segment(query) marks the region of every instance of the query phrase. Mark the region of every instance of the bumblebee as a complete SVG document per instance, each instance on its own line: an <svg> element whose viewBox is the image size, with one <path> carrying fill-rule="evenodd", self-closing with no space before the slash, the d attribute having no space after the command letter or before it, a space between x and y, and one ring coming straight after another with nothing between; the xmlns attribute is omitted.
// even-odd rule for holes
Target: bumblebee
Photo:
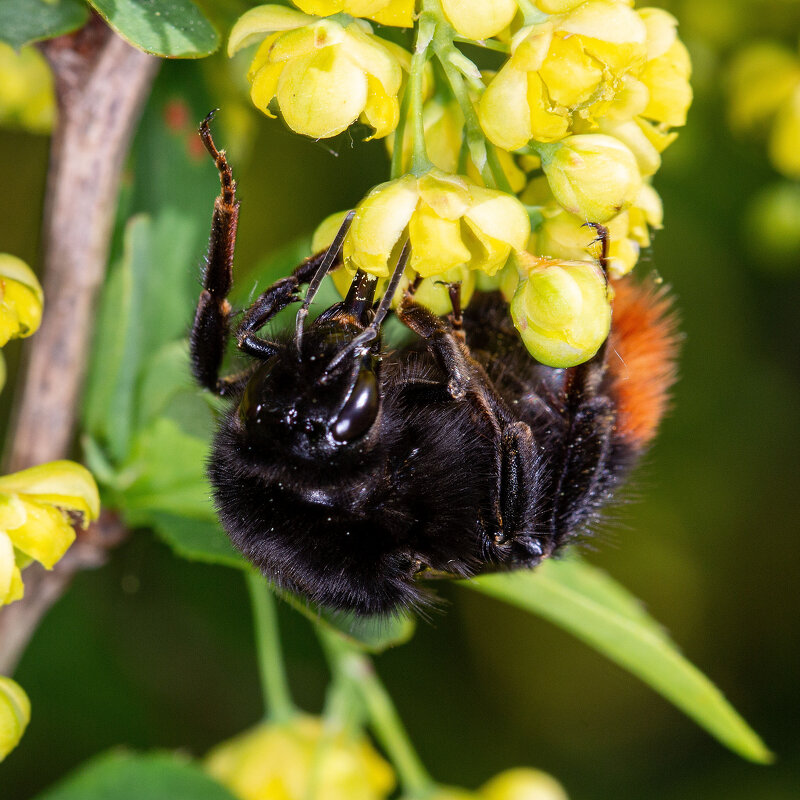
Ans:
<svg viewBox="0 0 800 800"><path fill-rule="evenodd" d="M220 173L221 191L215 203L202 289L190 338L192 369L199 385L229 400L215 435L207 469L221 523L236 547L274 583L323 606L364 615L394 613L430 602L423 579L434 576L469 577L483 572L534 567L589 529L656 433L675 374L676 332L665 294L618 280L610 339L589 362L569 369L550 368L532 359L510 321L507 304L498 293L478 293L462 313L457 285L450 286L453 313L441 318L414 300L412 285L393 313L416 335L415 343L394 351L383 345L382 328L408 257L406 244L380 303L375 301L375 277L357 271L347 296L308 324L308 307L326 273L338 265L347 221L328 250L313 256L263 292L238 319L228 304L239 208L230 166L211 138L208 115L199 132ZM294 331L267 340L259 332L282 309L301 302ZM248 361L242 373L220 377L221 364L230 337Z"/></svg>

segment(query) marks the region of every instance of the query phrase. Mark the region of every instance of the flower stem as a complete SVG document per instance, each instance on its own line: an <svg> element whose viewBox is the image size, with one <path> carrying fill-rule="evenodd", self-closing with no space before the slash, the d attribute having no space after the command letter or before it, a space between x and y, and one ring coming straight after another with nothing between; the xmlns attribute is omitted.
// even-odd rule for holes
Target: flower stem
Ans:
<svg viewBox="0 0 800 800"><path fill-rule="evenodd" d="M429 48L435 29L435 21L424 11L418 22L414 53L411 60L410 74L405 94L409 96L408 111L411 118L413 137L411 171L414 175L420 175L428 171L432 166L426 151L422 108L423 104L423 81L425 64L428 58Z"/></svg>
<svg viewBox="0 0 800 800"><path fill-rule="evenodd" d="M428 797L435 791L436 785L423 765L412 744L388 693L378 677L369 658L349 644L337 633L317 625L317 631L330 663L334 674L349 681L358 693L366 709L371 728L397 771L404 793L410 797L422 799Z"/></svg>
<svg viewBox="0 0 800 800"><path fill-rule="evenodd" d="M535 7L529 0L517 0L517 5L523 17L523 26L527 26L541 23L545 21L549 18L548 14Z"/></svg>
<svg viewBox="0 0 800 800"><path fill-rule="evenodd" d="M295 708L291 698L282 655L274 594L262 576L253 571L248 571L246 578L252 606L260 679L265 705L265 717L272 721L283 722L295 715Z"/></svg>

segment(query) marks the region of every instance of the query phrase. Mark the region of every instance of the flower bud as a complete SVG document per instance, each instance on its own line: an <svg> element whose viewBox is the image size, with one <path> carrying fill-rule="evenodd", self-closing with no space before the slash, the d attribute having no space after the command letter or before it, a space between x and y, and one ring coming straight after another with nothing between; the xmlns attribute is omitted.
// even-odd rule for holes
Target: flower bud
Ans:
<svg viewBox="0 0 800 800"><path fill-rule="evenodd" d="M41 321L43 306L43 293L39 281L24 261L12 255L3 253L0 257L0 348L13 338L23 338L31 335L37 330Z"/></svg>
<svg viewBox="0 0 800 800"><path fill-rule="evenodd" d="M562 207L584 220L601 223L606 222L633 202L641 186L641 177L635 157L629 148L613 137L601 134L580 134L567 137L560 142L547 146L541 145L542 166L554 196Z"/></svg>
<svg viewBox="0 0 800 800"><path fill-rule="evenodd" d="M0 762L16 747L22 737L30 719L30 703L27 696L21 687L14 681L8 677L0 676Z"/></svg>
<svg viewBox="0 0 800 800"><path fill-rule="evenodd" d="M568 800L567 794L559 783L551 776L541 771L527 768L517 768L502 772L490 780L480 790L482 800Z"/></svg>
<svg viewBox="0 0 800 800"><path fill-rule="evenodd" d="M363 736L350 736L343 731L333 732L325 730L322 720L304 715L282 724L272 723L261 724L215 747L206 757L206 770L242 800L304 800L309 797L313 779L318 791L313 795L323 800L383 800L394 788L394 776L391 768Z"/></svg>
<svg viewBox="0 0 800 800"><path fill-rule="evenodd" d="M531 355L545 365L560 368L570 367L585 362L593 356L608 336L611 319L611 307L607 282L600 267L592 263L561 261L527 255L520 259L521 273L528 272L522 279L511 303L512 319Z"/></svg>

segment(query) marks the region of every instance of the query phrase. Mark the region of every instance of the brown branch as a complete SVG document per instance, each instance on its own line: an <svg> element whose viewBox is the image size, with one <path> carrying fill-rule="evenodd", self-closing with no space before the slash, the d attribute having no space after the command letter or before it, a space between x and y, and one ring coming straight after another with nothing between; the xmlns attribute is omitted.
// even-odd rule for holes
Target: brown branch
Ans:
<svg viewBox="0 0 800 800"><path fill-rule="evenodd" d="M58 122L52 139L44 224L44 279L45 309L41 327L28 344L24 357L24 377L15 398L16 408L7 457L7 472L69 456L74 435L80 395L86 371L97 295L104 278L121 172L133 131L161 61L129 46L95 16L81 31L45 42L41 47L53 70L58 108ZM77 570L103 562L107 549L120 538L83 534L68 554L50 573L30 566L25 572L26 598L0 611L0 671L11 671L41 616L64 590Z"/></svg>

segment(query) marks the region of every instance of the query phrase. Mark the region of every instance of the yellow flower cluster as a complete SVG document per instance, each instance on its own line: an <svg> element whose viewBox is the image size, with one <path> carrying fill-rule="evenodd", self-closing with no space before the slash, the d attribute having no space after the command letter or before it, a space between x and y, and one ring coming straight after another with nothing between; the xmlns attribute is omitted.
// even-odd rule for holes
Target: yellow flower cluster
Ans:
<svg viewBox="0 0 800 800"><path fill-rule="evenodd" d="M731 127L738 132L760 132L768 129L768 153L773 166L787 177L795 180L800 179L800 55L779 44L770 42L762 42L750 46L739 53L731 64L729 116Z"/></svg>
<svg viewBox="0 0 800 800"><path fill-rule="evenodd" d="M52 128L55 116L55 105L52 75L44 57L32 46L24 47L18 53L9 45L0 42L0 123L14 125L36 133L49 133Z"/></svg>
<svg viewBox="0 0 800 800"><path fill-rule="evenodd" d="M382 800L393 790L395 781L392 769L364 737L326 730L323 721L314 717L302 716L285 723L263 723L217 746L206 757L206 770L229 789L240 800L303 800L311 796L323 800Z"/></svg>
<svg viewBox="0 0 800 800"><path fill-rule="evenodd" d="M464 304L475 289L500 288L512 304L511 315L533 357L556 367L571 366L592 357L607 336L611 294L605 282L629 272L663 220L661 201L651 184L664 150L677 137L674 128L683 125L692 98L689 55L677 36L675 17L658 8L635 9L633 0L425 0L419 5L414 54L377 37L366 19L401 26L415 24L411 4L381 0L295 0L300 10L264 5L245 13L232 30L229 52L263 39L250 68L251 96L267 115L279 110L290 128L315 138L336 135L358 120L374 128L374 137L385 137L392 157L392 180L374 188L359 204L343 247L344 265L333 277L343 294L357 269L376 275L381 290L404 241L410 241L410 259L398 293L414 285L417 299L439 314L449 311L449 295L441 282L461 282ZM455 43L469 40L507 54L497 72L480 72ZM606 225L611 235L606 276L594 266L593 235L586 222ZM314 238L315 249L329 245L341 213L323 222ZM438 60L439 71L429 71L431 60Z"/></svg>

